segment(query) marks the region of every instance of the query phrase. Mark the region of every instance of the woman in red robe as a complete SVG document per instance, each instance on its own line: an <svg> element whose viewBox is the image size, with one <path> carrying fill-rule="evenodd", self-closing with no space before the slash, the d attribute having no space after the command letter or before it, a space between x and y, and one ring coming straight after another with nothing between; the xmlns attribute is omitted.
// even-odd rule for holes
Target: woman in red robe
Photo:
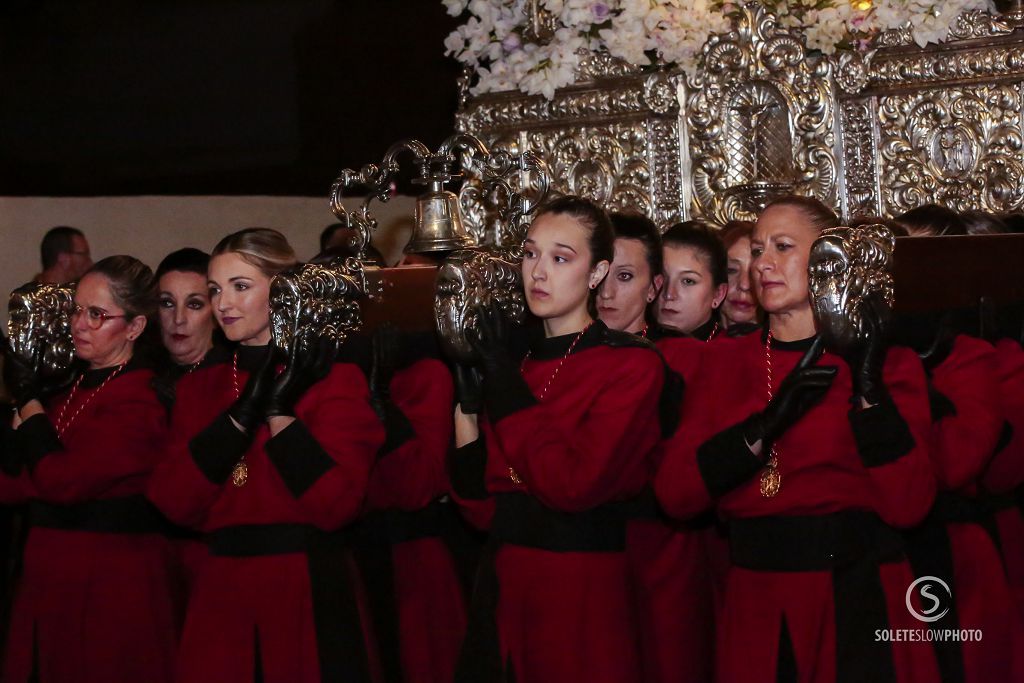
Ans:
<svg viewBox="0 0 1024 683"><path fill-rule="evenodd" d="M711 573L712 563L706 543L708 534L715 534L711 514L696 523L671 520L660 511L648 487L627 527L627 551L635 583L644 679L652 683L693 683L712 680L714 626ZM616 236L614 258L607 278L598 290L598 313L609 328L649 337L664 355L670 368L680 376L693 375L703 340L648 324L647 315L651 303L656 300L663 282L662 238L654 223L645 216L615 213L611 217ZM695 248L703 265L724 279L725 253L716 236L697 227ZM709 298L698 296L690 301L706 305L694 318L710 321L714 313ZM707 277L709 285L717 278Z"/></svg>
<svg viewBox="0 0 1024 683"><path fill-rule="evenodd" d="M166 414L151 385L154 374L135 359L135 346L156 306L156 281L150 269L130 256L113 256L96 263L77 285L72 327L77 359L86 365L71 387L46 400L36 374L7 354L7 385L18 401L17 428L9 449L20 456L21 472L4 480L4 499L30 498L29 528L22 573L15 595L3 669L4 682L72 683L171 682L176 642L176 607L174 603L175 556L162 518L143 496L144 486L158 462L166 436Z"/></svg>
<svg viewBox="0 0 1024 683"><path fill-rule="evenodd" d="M474 438L475 420L457 410L456 443L461 446L452 457L453 490L475 521L489 526L491 539L476 586L467 638L455 680L476 683L499 681L633 683L643 680L626 548L626 518L622 503L636 497L646 485L660 433L658 405L665 374L665 365L652 345L634 336L613 331L591 317L592 296L606 274L613 255L613 232L606 213L587 200L567 196L548 204L533 221L524 244L523 276L529 310L543 322L544 337L533 341L526 359L513 358L501 314L493 309L482 313L476 345L483 374L483 401L486 415L480 439Z"/></svg>
<svg viewBox="0 0 1024 683"><path fill-rule="evenodd" d="M463 523L447 495L448 487L446 460L452 437L453 382L447 366L438 359L438 349L432 334L410 334L400 337L396 331L385 326L374 335L370 383L373 405L386 427L387 438L372 469L364 508L366 512L358 523L355 550L373 619L385 677L388 683L451 683L466 627L465 589L450 548Z"/></svg>
<svg viewBox="0 0 1024 683"><path fill-rule="evenodd" d="M269 289L272 276L295 263L294 253L280 232L250 228L224 238L213 251L209 269L210 298L218 322L228 339L239 343L236 351L187 375L178 384L166 458L152 478L147 493L174 523L206 532L210 554L193 588L178 660L177 680L185 683L367 681L374 673L371 650L362 631L350 558L339 533L360 511L374 457L383 440L383 430L372 409L364 373L353 363L336 361L334 343L321 339L302 355L293 349L282 372L270 346Z"/></svg>
<svg viewBox="0 0 1024 683"><path fill-rule="evenodd" d="M906 534L908 556L916 576L936 576L947 582L955 599L946 614L930 626L934 629L980 629L984 636L980 641L934 643L943 682L1004 680L1013 665L1014 639L1021 636L1021 623L992 534L986 532L984 515L979 514L982 475L996 453L1005 424L995 349L988 342L963 334L955 335L942 326L935 342L922 357L929 376L932 425L930 452L939 492L930 515L922 525Z"/></svg>
<svg viewBox="0 0 1024 683"><path fill-rule="evenodd" d="M884 630L917 627L903 602L913 578L894 527L910 527L924 518L934 497L935 483L928 458L929 414L925 376L917 355L907 349L886 349L877 333L865 353L848 361L830 353L821 354L808 295L808 260L811 246L821 229L837 224L834 213L813 199L791 197L777 200L760 215L752 243L755 290L768 319L764 333L720 338L704 349L699 370L687 389L681 426L668 447L655 481L655 491L666 512L684 520L714 506L728 522L732 564L719 626L716 676L719 681L926 681L939 679L929 643L885 641Z"/></svg>

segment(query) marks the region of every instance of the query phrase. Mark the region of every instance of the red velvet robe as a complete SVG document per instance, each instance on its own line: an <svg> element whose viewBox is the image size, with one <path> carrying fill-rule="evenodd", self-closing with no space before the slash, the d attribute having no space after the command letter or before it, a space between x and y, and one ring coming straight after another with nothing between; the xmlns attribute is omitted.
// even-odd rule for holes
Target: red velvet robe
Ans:
<svg viewBox="0 0 1024 683"><path fill-rule="evenodd" d="M442 535L446 523L462 523L453 515L452 504L438 500L448 493L446 460L452 437L453 382L446 366L438 359L423 358L396 372L391 382L391 399L407 420L406 432L396 444L390 436L371 473L365 507L368 513L366 533L370 548L358 547L357 552L362 568L375 559L373 550L385 552L384 567L371 565L363 572L374 610L382 658L396 655L397 662L382 661L389 679L412 683L450 683L466 627L464 593L452 555ZM387 646L397 641L397 653ZM398 614L380 614L384 610Z"/></svg>
<svg viewBox="0 0 1024 683"><path fill-rule="evenodd" d="M211 552L192 591L179 655L177 680L183 683L249 683L259 676L266 683L318 683L338 666L347 667L355 681L376 675L372 644L359 630L354 584L343 575L352 560L325 532L334 532L354 520L361 508L374 456L383 441L383 428L370 407L368 387L362 371L352 363L336 363L327 377L310 388L296 405L296 421L273 438L264 422L249 441L223 415L235 400L233 368L230 356L224 362L199 369L179 381L166 458L152 478L147 494L174 523L209 533ZM229 478L238 451L243 449L248 469L248 483L238 488ZM242 349L237 385L243 388L248 377L246 359L255 349ZM231 550L232 544L250 545L278 544L263 551ZM332 592L335 603L319 598L321 591Z"/></svg>
<svg viewBox="0 0 1024 683"><path fill-rule="evenodd" d="M19 427L16 441L28 460L28 470L15 479L2 477L4 502L31 498L31 526L24 550L24 564L15 595L3 669L3 681L13 683L37 680L43 683L127 683L172 681L176 643L175 560L172 545L162 533L161 518L141 495L147 480L159 460L166 435L166 414L150 385L153 373L130 365L101 389L97 388L110 370L89 371L67 408L68 391L48 402L46 415L33 416ZM66 421L84 406L59 439L54 424L62 411Z"/></svg>
<svg viewBox="0 0 1024 683"><path fill-rule="evenodd" d="M1018 342L1007 338L996 343L996 364L999 381L1001 409L1009 428L1008 439L992 459L983 474L982 483L985 490L1002 497L1005 501L994 514L1000 550L1010 587L1014 595L1020 614L1024 616L1024 517L1012 497L1012 492L1024 484L1024 350Z"/></svg>
<svg viewBox="0 0 1024 683"><path fill-rule="evenodd" d="M1004 423L1004 412L1000 401L995 349L985 341L959 334L949 354L931 373L931 385L952 405L952 413L934 416L930 454L940 492L935 511L924 528L910 536L910 555L914 569L920 575L938 575L950 583L955 602L955 618L951 613L949 624L938 622L936 628L982 629L983 640L962 643L957 647L937 645L944 681L964 680L972 683L1002 679L1011 667L1014 648L1013 636L1020 633L1019 615L1015 609L997 549L982 525L973 519L957 517L956 507L973 508L980 476L992 458ZM928 525L938 525L938 535L928 529ZM918 560L918 547L925 555ZM952 562L948 567L942 553Z"/></svg>
<svg viewBox="0 0 1024 683"><path fill-rule="evenodd" d="M714 656L714 605L719 596L718 581L725 582L720 544L715 527L692 528L657 517L631 520L627 528L627 551L635 578L644 672L644 680L650 683L693 683L712 680ZM692 337L665 337L655 342L669 366L689 384L695 376L706 341Z"/></svg>
<svg viewBox="0 0 1024 683"><path fill-rule="evenodd" d="M523 364L522 376L535 397L549 387L543 401L529 401L491 424L483 424L487 463L475 460L484 454L464 450L455 457L469 459L455 466L480 467L486 493L469 498L470 486L458 484L462 476L453 471L458 498L478 524L492 523L492 536L506 532L521 539L519 543L501 539L494 560L497 584L496 627L497 645L505 680L535 683L586 681L590 683L639 683L642 679L636 616L625 549L625 520L601 522L610 504L636 497L646 485L660 434L657 407L664 379L664 362L652 348L606 345L606 327L598 321L584 334L572 355L563 356L575 335L545 340ZM523 529L502 514L509 501L539 522ZM471 651L480 634L471 615L467 647ZM578 536L579 522L587 518L588 537Z"/></svg>
<svg viewBox="0 0 1024 683"><path fill-rule="evenodd" d="M782 481L779 494L771 498L761 496L756 459L753 472L744 472L743 482L716 497L709 490L713 469L730 465L716 450L714 459L698 457L707 442L766 406L768 398L765 347L760 333L719 339L705 347L700 368L685 395L682 426L669 444L654 483L657 496L666 512L683 520L714 506L733 528L732 544L736 542L736 530L764 520L770 523L834 518L849 511L872 511L887 524L905 528L919 522L928 511L935 493L935 481L928 458L929 412L924 373L915 354L899 347L889 351L884 373L892 400L909 429L905 453L885 453L874 444L871 467L865 465L850 420L870 425L881 417L879 412L850 415L851 379L848 367L839 357L826 353L818 364L839 366L838 375L824 399L779 438L776 444ZM836 604L833 594L837 573L828 570L780 571L752 569L734 562L729 574L724 607L718 629L716 677L722 683L774 680L781 669L795 669L800 681L833 681L837 679L837 644L846 652L851 643L837 637ZM906 560L880 562L876 568L883 594L874 605L893 629L917 627L904 605L905 593L913 578ZM891 646L891 666L898 681L934 681L939 677L929 644L897 642ZM808 344L773 342L772 355L776 387L801 358ZM752 457L743 445L743 459ZM862 641L872 634L856 633Z"/></svg>

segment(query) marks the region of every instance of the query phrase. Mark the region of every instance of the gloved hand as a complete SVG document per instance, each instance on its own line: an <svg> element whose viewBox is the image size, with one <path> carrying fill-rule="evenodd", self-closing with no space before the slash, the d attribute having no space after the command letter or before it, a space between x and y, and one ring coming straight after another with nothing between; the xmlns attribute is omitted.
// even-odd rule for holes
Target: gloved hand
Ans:
<svg viewBox="0 0 1024 683"><path fill-rule="evenodd" d="M384 323L374 334L372 340L372 362L369 379L371 402L378 415L383 420L383 406L391 401L390 386L398 363L399 349L399 338L397 330L392 324Z"/></svg>
<svg viewBox="0 0 1024 683"><path fill-rule="evenodd" d="M279 416L294 416L295 405L308 389L328 375L338 355L338 340L325 336L318 335L311 339L307 353L299 353L299 343L293 344L287 367L277 378L270 392L265 412L266 417Z"/></svg>
<svg viewBox="0 0 1024 683"><path fill-rule="evenodd" d="M252 372L239 396L227 412L247 433L251 434L263 420L267 401L275 380L276 355L272 346L268 346L264 358L258 367Z"/></svg>
<svg viewBox="0 0 1024 683"><path fill-rule="evenodd" d="M847 362L851 371L854 399L863 399L868 405L877 405L889 394L883 380L883 370L888 347L884 310L884 303L872 295L862 303L862 315L865 322L866 332L866 340L855 347L843 352L844 358Z"/></svg>
<svg viewBox="0 0 1024 683"><path fill-rule="evenodd" d="M485 381L507 372L509 367L514 368L509 345L511 330L510 322L496 301L491 300L490 304L477 310L477 327L467 331L467 339L479 358L479 367L483 374Z"/></svg>
<svg viewBox="0 0 1024 683"><path fill-rule="evenodd" d="M481 380L480 374L474 367L457 363L453 367L453 375L456 401L461 407L462 412L467 415L480 413L481 404Z"/></svg>
<svg viewBox="0 0 1024 683"><path fill-rule="evenodd" d="M13 398L19 410L32 400L42 400L44 393L44 387L39 370L42 363L42 349L37 347L32 362L27 362L14 352L9 339L4 335L0 335L0 351L4 356L3 373L4 385Z"/></svg>
<svg viewBox="0 0 1024 683"><path fill-rule="evenodd" d="M748 418L744 430L744 438L748 446L762 440L762 457L767 459L770 452L770 445L801 417L822 400L835 379L838 367L819 367L814 365L820 358L824 349L824 339L818 336L793 370L779 385L765 409Z"/></svg>

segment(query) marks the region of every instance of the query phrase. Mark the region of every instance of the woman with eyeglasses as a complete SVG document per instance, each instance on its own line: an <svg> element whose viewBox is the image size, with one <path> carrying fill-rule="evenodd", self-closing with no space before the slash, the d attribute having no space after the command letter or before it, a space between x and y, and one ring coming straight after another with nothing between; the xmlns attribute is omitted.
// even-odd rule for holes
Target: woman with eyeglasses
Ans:
<svg viewBox="0 0 1024 683"><path fill-rule="evenodd" d="M336 533L356 518L364 501L371 468L385 433L371 406L367 380L357 364L341 360L334 340L315 337L303 351L296 342L286 355L271 344L270 291L272 277L297 263L294 251L281 232L254 227L226 236L213 250L208 271L211 304L219 326L237 348L222 361L202 365L178 382L166 457L151 480L148 494L173 522L206 533L210 556L202 565L191 594L177 667L177 680L186 683L256 681L267 683L310 683L371 680L373 662L363 634L349 554Z"/></svg>
<svg viewBox="0 0 1024 683"><path fill-rule="evenodd" d="M9 387L17 400L15 440L22 470L18 476L31 500L29 533L24 552L24 567L15 595L3 669L4 682L49 682L171 681L176 643L175 607L172 601L173 556L162 518L143 496L145 484L161 456L166 435L165 411L150 384L154 374L136 359L136 345L156 307L156 282L151 269L130 256L112 256L97 262L76 286L72 330L77 358L83 367L72 385L49 398L36 371L7 354Z"/></svg>

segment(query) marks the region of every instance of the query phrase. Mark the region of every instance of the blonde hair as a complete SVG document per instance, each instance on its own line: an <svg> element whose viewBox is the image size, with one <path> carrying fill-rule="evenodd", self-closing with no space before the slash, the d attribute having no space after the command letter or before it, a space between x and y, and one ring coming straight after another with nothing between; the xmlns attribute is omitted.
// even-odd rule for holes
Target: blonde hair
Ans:
<svg viewBox="0 0 1024 683"><path fill-rule="evenodd" d="M262 272L266 276L270 278L298 263L295 252L283 234L276 230L265 228L247 228L228 235L218 242L210 257L228 253L236 253L245 261Z"/></svg>

